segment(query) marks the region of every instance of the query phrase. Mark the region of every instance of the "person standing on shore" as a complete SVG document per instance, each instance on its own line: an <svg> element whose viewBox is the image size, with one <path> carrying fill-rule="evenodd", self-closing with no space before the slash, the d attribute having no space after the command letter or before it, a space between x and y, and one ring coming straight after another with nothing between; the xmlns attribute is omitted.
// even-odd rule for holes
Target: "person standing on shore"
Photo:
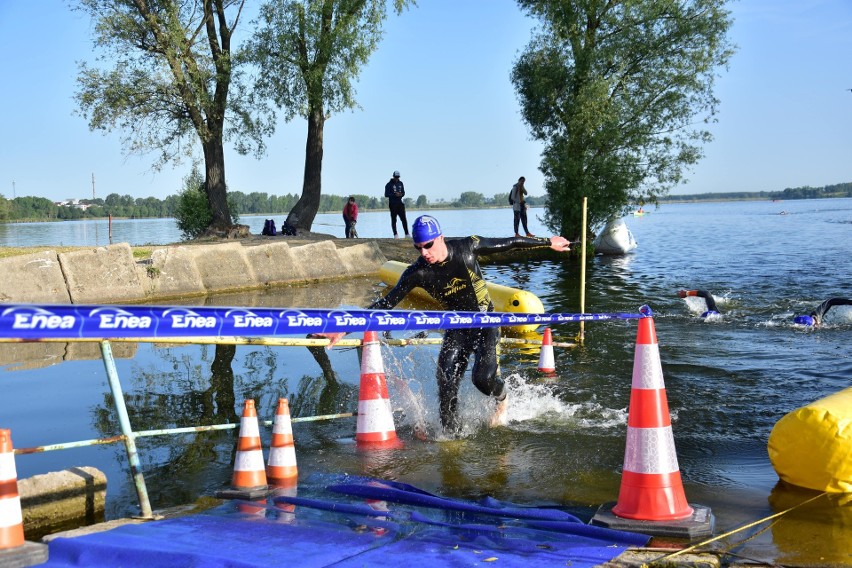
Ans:
<svg viewBox="0 0 852 568"><path fill-rule="evenodd" d="M355 226L357 222L358 212L358 206L354 197L355 196L350 196L343 209L343 217L345 225L345 238L357 238L357 233L355 229Z"/></svg>
<svg viewBox="0 0 852 568"><path fill-rule="evenodd" d="M527 211L528 207L525 197L527 193L525 186L525 177L521 176L516 184L514 184L511 190L510 195L512 202L514 221L514 229L515 237L520 237L519 231L519 224L522 223L526 237L535 237L528 229Z"/></svg>
<svg viewBox="0 0 852 568"><path fill-rule="evenodd" d="M404 185L400 178L400 171L394 171L392 177L385 187L385 196L388 200L391 219L391 225L394 238L399 238L397 230L397 217L401 221L405 237L409 237L408 227L405 208L403 200L405 193Z"/></svg>

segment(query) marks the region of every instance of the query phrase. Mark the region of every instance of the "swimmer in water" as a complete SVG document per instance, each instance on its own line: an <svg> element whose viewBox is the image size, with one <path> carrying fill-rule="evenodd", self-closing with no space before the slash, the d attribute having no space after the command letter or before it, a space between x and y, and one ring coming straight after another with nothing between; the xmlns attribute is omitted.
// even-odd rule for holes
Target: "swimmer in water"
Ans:
<svg viewBox="0 0 852 568"><path fill-rule="evenodd" d="M718 315L720 314L712 294L705 290L681 290L677 292L680 298L684 298L688 296L694 296L703 298L705 301L707 306L707 310L700 317L706 317L712 315Z"/></svg>
<svg viewBox="0 0 852 568"><path fill-rule="evenodd" d="M821 303L810 315L799 315L794 318L794 323L800 325L817 327L820 326L827 312L834 306L852 305L852 299L844 298L830 298Z"/></svg>

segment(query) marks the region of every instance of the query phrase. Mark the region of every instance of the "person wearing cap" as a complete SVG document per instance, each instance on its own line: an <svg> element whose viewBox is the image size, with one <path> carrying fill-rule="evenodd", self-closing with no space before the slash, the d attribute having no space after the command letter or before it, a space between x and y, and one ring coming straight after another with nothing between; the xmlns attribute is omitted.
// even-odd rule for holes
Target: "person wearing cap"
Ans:
<svg viewBox="0 0 852 568"><path fill-rule="evenodd" d="M357 238L357 233L355 229L355 226L357 222L358 212L358 206L354 196L350 196L343 209L342 213L345 225L345 238Z"/></svg>
<svg viewBox="0 0 852 568"><path fill-rule="evenodd" d="M400 171L394 171L392 177L385 187L385 196L388 200L391 219L391 225L394 238L399 238L397 228L397 217L401 221L405 236L409 238L409 233L404 202L402 201L405 194L404 184L400 179Z"/></svg>
<svg viewBox="0 0 852 568"><path fill-rule="evenodd" d="M527 213L528 206L526 202L525 197L528 193L525 187L525 177L521 176L511 189L510 196L512 200L514 222L514 232L516 237L521 236L518 232L519 227L519 223L522 223L525 233L527 237L534 237L534 235L529 231Z"/></svg>
<svg viewBox="0 0 852 568"><path fill-rule="evenodd" d="M852 299L835 297L828 299L823 302L809 315L799 315L794 318L794 323L798 325L811 326L820 326L827 312L834 306L848 306L852 305Z"/></svg>
<svg viewBox="0 0 852 568"><path fill-rule="evenodd" d="M701 314L701 317L705 317L713 315L719 315L720 313L715 302L715 300L712 294L705 290L678 290L678 297L683 298L690 296L700 297L705 300L707 308L705 312Z"/></svg>
<svg viewBox="0 0 852 568"><path fill-rule="evenodd" d="M494 311L494 306L488 291L477 257L519 248L530 249L547 247L560 252L569 251L570 241L560 236L541 238L529 237L487 238L476 236L445 239L437 220L428 214L417 218L412 226L412 240L421 256L403 272L394 287L382 298L372 303L369 309L393 309L415 286L424 289L447 311ZM461 429L458 413L458 393L461 381L472 354L473 358L472 380L477 389L484 394L495 398L497 405L491 425L504 424L507 416L508 400L503 379L499 375L498 355L499 327L449 329L445 332L438 360L437 377L441 424L445 433L458 434ZM343 333L315 334L329 338L331 347L343 337Z"/></svg>

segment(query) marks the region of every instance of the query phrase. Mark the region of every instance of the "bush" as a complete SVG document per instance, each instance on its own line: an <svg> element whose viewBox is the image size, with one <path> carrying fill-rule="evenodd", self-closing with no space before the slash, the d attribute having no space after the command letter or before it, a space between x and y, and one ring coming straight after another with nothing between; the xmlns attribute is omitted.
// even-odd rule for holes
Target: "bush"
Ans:
<svg viewBox="0 0 852 568"><path fill-rule="evenodd" d="M205 179L196 166L184 180L184 186L178 196L175 218L183 240L192 240L201 236L211 224L213 218L205 188ZM238 216L230 195L227 196L230 211L232 224L238 223Z"/></svg>
<svg viewBox="0 0 852 568"><path fill-rule="evenodd" d="M193 167L192 171L184 180L184 186L178 196L178 203L175 214L178 229L181 231L181 235L184 240L191 240L197 238L205 231L212 221L212 212L210 208L205 189L205 180L197 168Z"/></svg>

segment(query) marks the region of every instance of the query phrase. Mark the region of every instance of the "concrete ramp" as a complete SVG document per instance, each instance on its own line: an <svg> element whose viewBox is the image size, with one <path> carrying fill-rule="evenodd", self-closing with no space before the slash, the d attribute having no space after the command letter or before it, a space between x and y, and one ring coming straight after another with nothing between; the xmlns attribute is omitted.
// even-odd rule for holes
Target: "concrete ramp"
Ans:
<svg viewBox="0 0 852 568"><path fill-rule="evenodd" d="M27 303L40 304L51 303L66 304L71 302L70 296L58 257L55 251L44 251L37 253L11 257L3 259L0 271L0 303Z"/></svg>
<svg viewBox="0 0 852 568"><path fill-rule="evenodd" d="M66 280L71 303L78 304L102 304L128 302L138 302L144 298L144 292L136 270L131 248L126 242L105 247L63 253L58 256Z"/></svg>

